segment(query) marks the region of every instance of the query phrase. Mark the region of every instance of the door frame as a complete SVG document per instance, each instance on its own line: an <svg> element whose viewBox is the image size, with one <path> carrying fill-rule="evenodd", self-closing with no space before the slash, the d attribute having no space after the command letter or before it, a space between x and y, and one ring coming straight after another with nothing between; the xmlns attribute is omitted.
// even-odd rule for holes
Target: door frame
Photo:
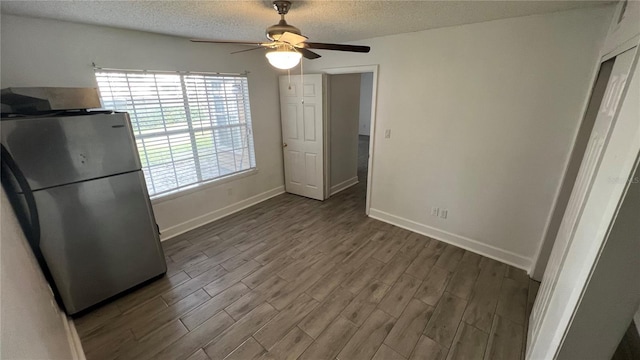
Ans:
<svg viewBox="0 0 640 360"><path fill-rule="evenodd" d="M370 137L367 176L366 202L365 209L365 213L369 215L371 204L371 197L373 177L373 162L375 145L375 139L377 99L378 78L379 64L365 65L331 68L321 69L323 73L328 75L351 74L373 73L371 101ZM327 116L324 117L325 121L324 132L325 140L325 152L324 156L325 160L325 187L326 199L329 195L328 186L330 186L330 150L328 113L329 109L325 109ZM326 102L329 107L328 100L331 89L327 85L326 90L327 100Z"/></svg>

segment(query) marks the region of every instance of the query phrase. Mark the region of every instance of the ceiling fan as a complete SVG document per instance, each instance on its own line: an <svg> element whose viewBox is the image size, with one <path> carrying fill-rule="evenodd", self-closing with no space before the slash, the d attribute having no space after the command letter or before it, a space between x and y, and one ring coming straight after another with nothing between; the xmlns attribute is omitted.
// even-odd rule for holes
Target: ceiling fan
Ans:
<svg viewBox="0 0 640 360"><path fill-rule="evenodd" d="M265 55L272 66L281 69L290 69L296 66L300 61L302 57L313 60L322 56L308 49L345 51L352 52L368 53L371 50L369 46L338 44L307 42L307 37L302 35L298 28L287 23L285 17L291 7L291 1L275 0L273 4L274 9L280 14L281 18L278 24L272 25L266 29L266 37L271 41L265 42L230 41L199 39L190 39L193 42L233 44L252 46L252 48L235 52L233 53L243 52L258 49L270 49Z"/></svg>

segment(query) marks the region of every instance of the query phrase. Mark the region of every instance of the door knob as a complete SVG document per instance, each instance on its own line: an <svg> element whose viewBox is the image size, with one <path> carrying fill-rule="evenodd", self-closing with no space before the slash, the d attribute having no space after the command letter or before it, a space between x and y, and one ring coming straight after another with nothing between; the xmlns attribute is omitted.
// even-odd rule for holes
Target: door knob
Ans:
<svg viewBox="0 0 640 360"><path fill-rule="evenodd" d="M287 147L289 145L287 143L283 143L283 147Z"/></svg>

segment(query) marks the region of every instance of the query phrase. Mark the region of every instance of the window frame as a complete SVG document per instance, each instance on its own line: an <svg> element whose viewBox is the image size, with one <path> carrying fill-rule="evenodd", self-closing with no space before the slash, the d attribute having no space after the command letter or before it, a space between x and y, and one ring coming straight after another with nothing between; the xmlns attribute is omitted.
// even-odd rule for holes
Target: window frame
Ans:
<svg viewBox="0 0 640 360"><path fill-rule="evenodd" d="M181 95L184 102L183 110L188 129L184 130L174 129L170 130L166 129L167 122L163 119L164 131L145 134L136 131L136 122L132 121L134 117L129 110L121 109L107 109L116 111L127 112L131 119L134 138L137 144L139 140L161 136L166 136L168 140L170 135L181 134L189 134L193 159L198 181L194 183L178 187L149 195L153 204L180 197L208 188L216 186L252 175L258 172L258 164L256 152L249 89L248 72L240 73L231 73L145 70L105 68L94 67L94 74L101 103L105 110L105 103L98 81L99 73L115 73L125 75L135 74L176 75L180 78ZM193 120L190 112L189 99L185 77L191 76L243 78L246 88L243 92L243 104L249 120L244 123L219 125L207 124ZM221 175L208 179L203 179L199 163L201 157L195 147L195 135L199 132L210 131L215 139L215 130L228 129L237 129L246 129L248 157L249 161L248 168ZM136 145L140 162L144 163L140 148ZM147 157L147 166L140 167L143 172L151 166ZM127 106L132 108L136 106L127 99ZM216 160L219 154L226 151L219 152L216 147L215 156ZM172 158L171 165L175 167L175 162ZM161 101L157 108L162 109ZM231 151L240 150L233 147ZM154 179L149 173L148 178ZM128 82L127 88L131 89ZM225 97L225 102L230 101Z"/></svg>

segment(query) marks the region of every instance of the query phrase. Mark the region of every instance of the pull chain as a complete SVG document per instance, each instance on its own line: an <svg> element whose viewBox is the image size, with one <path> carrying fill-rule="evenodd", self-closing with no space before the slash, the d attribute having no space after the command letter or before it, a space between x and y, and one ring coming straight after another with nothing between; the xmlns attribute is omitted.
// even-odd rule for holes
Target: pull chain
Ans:
<svg viewBox="0 0 640 360"><path fill-rule="evenodd" d="M290 69L287 69L288 75L288 90L291 90L291 76Z"/></svg>

